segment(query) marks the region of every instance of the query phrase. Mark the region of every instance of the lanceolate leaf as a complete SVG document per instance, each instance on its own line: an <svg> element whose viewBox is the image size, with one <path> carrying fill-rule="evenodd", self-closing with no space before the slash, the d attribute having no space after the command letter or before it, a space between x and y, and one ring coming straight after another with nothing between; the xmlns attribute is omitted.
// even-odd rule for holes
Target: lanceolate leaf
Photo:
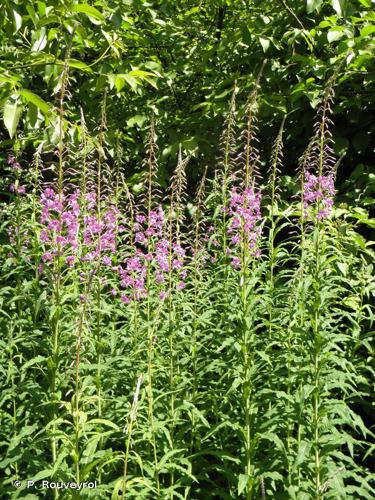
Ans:
<svg viewBox="0 0 375 500"><path fill-rule="evenodd" d="M8 131L10 138L13 138L17 128L22 112L22 106L19 102L12 99L13 100L8 100L4 106L3 111L3 120L4 124Z"/></svg>

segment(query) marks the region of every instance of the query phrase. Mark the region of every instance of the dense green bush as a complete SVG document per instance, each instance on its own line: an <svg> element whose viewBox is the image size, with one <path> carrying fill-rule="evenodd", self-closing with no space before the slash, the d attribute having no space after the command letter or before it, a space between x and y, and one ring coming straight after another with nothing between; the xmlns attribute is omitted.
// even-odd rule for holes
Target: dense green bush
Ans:
<svg viewBox="0 0 375 500"><path fill-rule="evenodd" d="M4 232L1 301L2 361L2 486L3 496L37 498L44 496L118 498L372 498L370 475L365 465L371 434L359 411L368 396L372 370L366 360L370 354L369 335L373 314L371 308L373 251L353 226L350 213L333 205L335 166L330 129L333 91L330 86L324 93L312 137L301 160L295 195L286 200L280 185L284 121L273 146L267 183L260 178L257 130L258 80L240 118L235 110L235 89L221 141L221 153L213 180L202 178L191 213L186 198L186 169L190 160L180 152L169 192L163 194L158 185L157 148L154 118L151 123L143 178L137 199L129 190L119 169L110 171L105 162L105 109L98 135L99 148L96 157L81 117L80 148L74 153L66 147L62 126L53 164L44 166L42 149L36 151L31 165L10 153L4 183L13 195L2 211ZM43 490L42 480L83 483L97 480L97 490ZM26 479L33 480L40 490L26 488ZM22 481L19 489L13 488L14 481ZM59 113L63 124L63 98ZM237 122L246 124L239 133Z"/></svg>

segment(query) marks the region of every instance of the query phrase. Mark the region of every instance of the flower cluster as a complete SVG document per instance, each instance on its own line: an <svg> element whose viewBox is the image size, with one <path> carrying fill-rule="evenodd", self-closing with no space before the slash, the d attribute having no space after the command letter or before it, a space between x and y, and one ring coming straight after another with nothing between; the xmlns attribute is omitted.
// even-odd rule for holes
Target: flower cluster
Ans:
<svg viewBox="0 0 375 500"><path fill-rule="evenodd" d="M7 164L14 170L20 170L21 168L21 166L19 162L17 161L16 160L15 156L11 153L10 155L9 153L7 160Z"/></svg>
<svg viewBox="0 0 375 500"><path fill-rule="evenodd" d="M333 201L333 197L335 193L333 175L328 175L316 176L308 172L305 173L306 181L304 184L304 206L305 216L308 216L309 209L313 208L317 208L317 213L316 215L318 219L322 219L328 217L332 211Z"/></svg>
<svg viewBox="0 0 375 500"><path fill-rule="evenodd" d="M260 192L256 192L253 188L247 188L240 192L233 190L229 201L229 208L225 208L230 217L228 230L227 231L233 248L228 250L228 254L232 256L232 266L236 268L240 266L241 261L237 254L239 249L247 246L252 256L257 257L260 255L260 250L257 245L261 232L261 228L259 224L261 217L261 212L260 208L261 202L261 196Z"/></svg>
<svg viewBox="0 0 375 500"><path fill-rule="evenodd" d="M99 219L96 209L96 195L92 192L86 194L85 199L81 196L80 190L77 189L68 195L56 193L53 189L47 187L41 195L40 202L42 206L41 221L43 228L40 234L40 241L47 246L48 250L43 255L41 259L45 262L53 261L54 257L64 254L66 264L72 267L78 258L84 261L91 261L100 259L104 265L112 265L112 259L108 254L114 253L116 249L117 208L109 207Z"/></svg>
<svg viewBox="0 0 375 500"><path fill-rule="evenodd" d="M10 192L12 192L18 194L24 194L26 193L26 189L25 186L15 185L17 184L12 183L9 187Z"/></svg>
<svg viewBox="0 0 375 500"><path fill-rule="evenodd" d="M118 270L121 281L120 286L128 291L120 296L125 303L143 298L147 295L146 286L146 280L148 268L154 270L154 278L157 285L163 289L166 283L167 281L166 277L173 271L177 272L179 278L178 289L184 288L187 271L184 267L185 250L179 243L172 243L172 248L169 241L164 237L165 229L165 219L163 209L159 207L155 210L151 211L148 218L142 214L137 214L135 220L134 228L136 245L132 256L128 257L124 262L124 266L120 266ZM163 290L159 293L161 301L167 296L166 292Z"/></svg>

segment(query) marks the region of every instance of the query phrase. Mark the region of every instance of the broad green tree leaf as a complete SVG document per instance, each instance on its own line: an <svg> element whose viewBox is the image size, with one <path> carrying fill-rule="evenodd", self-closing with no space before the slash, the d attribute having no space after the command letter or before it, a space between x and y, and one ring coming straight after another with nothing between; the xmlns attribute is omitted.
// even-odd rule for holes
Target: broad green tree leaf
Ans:
<svg viewBox="0 0 375 500"><path fill-rule="evenodd" d="M12 101L8 100L4 106L3 113L3 118L4 124L8 131L10 138L13 138L19 122L22 112L22 105L16 101Z"/></svg>
<svg viewBox="0 0 375 500"><path fill-rule="evenodd" d="M259 41L263 49L263 52L267 52L267 51L269 48L270 44L270 40L268 38L260 37L259 36Z"/></svg>
<svg viewBox="0 0 375 500"><path fill-rule="evenodd" d="M369 24L360 30L360 35L364 37L364 36L368 36L375 32L375 24Z"/></svg>
<svg viewBox="0 0 375 500"><path fill-rule="evenodd" d="M341 30L337 29L331 29L333 30L329 30L327 34L327 39L329 43L331 43L335 41L341 39L344 34L345 33Z"/></svg>
<svg viewBox="0 0 375 500"><path fill-rule="evenodd" d="M92 73L92 69L85 63L76 59L70 58L68 61L68 66L74 68L79 69L86 72Z"/></svg>
<svg viewBox="0 0 375 500"><path fill-rule="evenodd" d="M44 114L48 114L51 110L51 105L38 96L38 95L27 89L20 89L18 92L21 96L25 98L28 102L30 102L40 109Z"/></svg>
<svg viewBox="0 0 375 500"><path fill-rule="evenodd" d="M38 38L36 39L31 48L31 52L39 52L43 50L46 47L47 43L47 37L46 30L47 29L43 28L40 30L40 34Z"/></svg>
<svg viewBox="0 0 375 500"><path fill-rule="evenodd" d="M89 17L94 19L98 21L104 21L104 16L99 10L92 6L87 4L76 4L71 7L71 11L73 12L86 14Z"/></svg>
<svg viewBox="0 0 375 500"><path fill-rule="evenodd" d="M347 1L345 0L332 0L332 6L336 12L340 17L344 16L346 8Z"/></svg>
<svg viewBox="0 0 375 500"><path fill-rule="evenodd" d="M312 13L314 11L319 11L320 8L323 2L323 0L307 0L307 11L308 13Z"/></svg>

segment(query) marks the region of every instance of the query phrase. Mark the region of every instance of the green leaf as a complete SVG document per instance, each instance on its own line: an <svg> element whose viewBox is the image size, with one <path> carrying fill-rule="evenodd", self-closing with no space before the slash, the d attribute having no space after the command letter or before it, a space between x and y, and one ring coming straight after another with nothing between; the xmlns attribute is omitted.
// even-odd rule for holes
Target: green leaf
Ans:
<svg viewBox="0 0 375 500"><path fill-rule="evenodd" d="M360 30L360 35L364 37L370 35L375 32L375 25L369 24L365 26Z"/></svg>
<svg viewBox="0 0 375 500"><path fill-rule="evenodd" d="M15 34L22 26L22 17L14 8L13 10L13 14L15 26Z"/></svg>
<svg viewBox="0 0 375 500"><path fill-rule="evenodd" d="M40 36L36 39L31 48L31 52L39 52L43 50L46 47L47 43L47 37L45 28L42 28L40 31Z"/></svg>
<svg viewBox="0 0 375 500"><path fill-rule="evenodd" d="M314 11L319 11L320 8L323 2L323 0L307 0L307 12L310 13Z"/></svg>
<svg viewBox="0 0 375 500"><path fill-rule="evenodd" d="M25 98L28 102L33 104L38 108L45 114L46 114L50 113L52 106L41 98L38 95L27 89L21 89L18 91L21 96Z"/></svg>
<svg viewBox="0 0 375 500"><path fill-rule="evenodd" d="M3 118L4 124L8 131L10 138L13 138L19 122L22 112L22 105L17 102L7 101L4 107L3 112Z"/></svg>
<svg viewBox="0 0 375 500"><path fill-rule="evenodd" d="M128 74L125 74L121 75L123 78L129 85L133 90L136 90L138 85L138 82L136 78Z"/></svg>
<svg viewBox="0 0 375 500"><path fill-rule="evenodd" d="M336 29L331 29L333 30L329 30L327 34L327 39L329 43L331 43L341 38L343 35L344 34L342 30Z"/></svg>
<svg viewBox="0 0 375 500"><path fill-rule="evenodd" d="M112 428L116 430L119 430L119 427L114 423L106 419L98 418L88 421L90 422L87 423L91 426L92 425L102 424Z"/></svg>
<svg viewBox="0 0 375 500"><path fill-rule="evenodd" d="M347 274L348 269L348 265L344 262L338 262L337 264L338 268L343 275L346 276Z"/></svg>
<svg viewBox="0 0 375 500"><path fill-rule="evenodd" d="M53 475L54 471L53 469L44 469L36 474L32 479L35 483L39 481L48 477L50 477Z"/></svg>
<svg viewBox="0 0 375 500"><path fill-rule="evenodd" d="M136 125L140 127L142 127L147 120L147 116L145 115L135 115L128 119L127 122L128 127L133 127Z"/></svg>
<svg viewBox="0 0 375 500"><path fill-rule="evenodd" d="M344 14L346 7L346 0L332 0L332 6L333 8L340 17L342 17Z"/></svg>
<svg viewBox="0 0 375 500"><path fill-rule="evenodd" d="M119 75L117 75L114 80L114 84L116 88L117 92L120 92L124 86L125 84L125 78Z"/></svg>
<svg viewBox="0 0 375 500"><path fill-rule="evenodd" d="M104 18L105 19L103 15L99 10L92 6L87 4L76 4L71 7L71 11L73 12L86 14L88 16L99 21L104 21Z"/></svg>
<svg viewBox="0 0 375 500"><path fill-rule="evenodd" d="M143 78L148 77L148 76L155 77L155 75L154 73L141 70L133 70L128 73L128 74L132 76Z"/></svg>
<svg viewBox="0 0 375 500"><path fill-rule="evenodd" d="M270 44L270 40L267 38L259 37L259 41L263 49L263 52L266 52L269 48Z"/></svg>
<svg viewBox="0 0 375 500"><path fill-rule="evenodd" d="M83 71L90 72L92 73L92 69L85 63L82 61L75 59L72 58L68 60L68 63L69 67L75 68L79 69Z"/></svg>
<svg viewBox="0 0 375 500"><path fill-rule="evenodd" d="M238 480L238 495L240 495L243 493L247 486L249 482L250 476L247 474L240 474Z"/></svg>

